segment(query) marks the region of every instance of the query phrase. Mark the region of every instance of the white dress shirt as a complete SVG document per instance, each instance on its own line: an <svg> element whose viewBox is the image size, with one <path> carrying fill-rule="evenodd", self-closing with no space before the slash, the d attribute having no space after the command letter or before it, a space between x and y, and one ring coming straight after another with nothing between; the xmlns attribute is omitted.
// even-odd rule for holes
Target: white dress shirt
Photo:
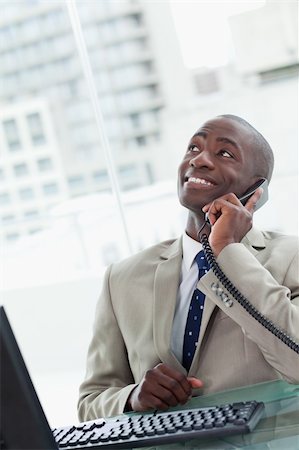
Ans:
<svg viewBox="0 0 299 450"><path fill-rule="evenodd" d="M193 239L185 233L183 234L182 243L183 254L180 279L180 283L177 295L176 307L172 329L171 340L171 349L173 353L180 362L182 362L184 336L186 323L192 296L198 281L198 267L194 257L203 249L201 243Z"/></svg>

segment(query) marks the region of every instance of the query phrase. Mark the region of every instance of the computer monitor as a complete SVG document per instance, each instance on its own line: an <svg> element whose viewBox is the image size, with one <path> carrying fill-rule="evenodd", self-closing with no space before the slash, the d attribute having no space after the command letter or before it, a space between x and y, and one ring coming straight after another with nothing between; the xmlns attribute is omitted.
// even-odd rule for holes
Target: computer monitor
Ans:
<svg viewBox="0 0 299 450"><path fill-rule="evenodd" d="M3 306L0 306L0 383L1 387L0 404L0 423L1 447L8 450L17 449L26 449L31 450L40 449L57 450L57 446L27 369L11 327Z"/></svg>

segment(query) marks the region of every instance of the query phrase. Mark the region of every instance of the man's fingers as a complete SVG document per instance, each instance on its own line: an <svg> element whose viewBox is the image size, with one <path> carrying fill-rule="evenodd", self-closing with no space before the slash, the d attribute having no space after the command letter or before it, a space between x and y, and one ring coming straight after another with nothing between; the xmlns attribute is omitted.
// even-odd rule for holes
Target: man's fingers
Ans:
<svg viewBox="0 0 299 450"><path fill-rule="evenodd" d="M195 377L188 377L174 369L162 363L161 363L152 369L149 369L145 374L140 384L133 390L129 399L128 404L133 410L138 411L152 409L163 409L180 404L185 404L192 395L192 389L203 387L203 383Z"/></svg>
<svg viewBox="0 0 299 450"><path fill-rule="evenodd" d="M240 205L240 201L235 194L231 193L232 194L227 194L214 200L214 201L207 204L201 210L206 213L208 212L212 214L216 214L221 208L221 206L225 206L227 202L232 204L238 206ZM256 204L260 198L263 192L263 188L259 187L254 193L246 202L245 206L248 211L253 212Z"/></svg>
<svg viewBox="0 0 299 450"><path fill-rule="evenodd" d="M200 380L194 377L188 377L187 379L193 389L195 389L203 387L203 382Z"/></svg>
<svg viewBox="0 0 299 450"><path fill-rule="evenodd" d="M263 192L263 188L258 188L254 193L248 200L245 205L245 207L249 212L253 213L255 208L256 203L257 203L261 196Z"/></svg>
<svg viewBox="0 0 299 450"><path fill-rule="evenodd" d="M159 364L156 368L169 378L169 382L175 389L178 384L182 389L188 397L190 394L190 386L185 375L170 367L164 364Z"/></svg>
<svg viewBox="0 0 299 450"><path fill-rule="evenodd" d="M208 212L213 207L217 209L215 210L218 210L217 205L225 205L226 203L230 203L237 206L240 204L238 197L233 193L229 193L224 195L205 205L202 209L203 212Z"/></svg>

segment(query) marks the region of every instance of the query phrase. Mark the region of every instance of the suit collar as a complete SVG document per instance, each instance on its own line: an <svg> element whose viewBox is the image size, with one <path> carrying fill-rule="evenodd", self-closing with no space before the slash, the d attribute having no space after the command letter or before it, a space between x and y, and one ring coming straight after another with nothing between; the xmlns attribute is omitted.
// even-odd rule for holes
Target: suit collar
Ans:
<svg viewBox="0 0 299 450"><path fill-rule="evenodd" d="M242 243L247 246L253 247L253 249L261 249L266 247L265 240L264 236L262 232L256 228L252 227L251 229L243 239ZM161 259L168 259L174 257L175 255L182 254L182 236L174 241L173 241L171 245L164 250L161 254Z"/></svg>
<svg viewBox="0 0 299 450"><path fill-rule="evenodd" d="M161 253L161 257L163 260L170 259L174 257L182 254L182 236L174 241Z"/></svg>

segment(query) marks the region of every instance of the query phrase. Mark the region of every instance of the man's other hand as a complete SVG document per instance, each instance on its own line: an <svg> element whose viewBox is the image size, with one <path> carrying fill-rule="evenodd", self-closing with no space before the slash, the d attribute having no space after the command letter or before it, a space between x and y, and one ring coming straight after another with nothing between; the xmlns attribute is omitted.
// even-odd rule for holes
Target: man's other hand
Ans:
<svg viewBox="0 0 299 450"><path fill-rule="evenodd" d="M160 363L152 369L148 370L139 384L132 392L127 401L127 406L129 410L138 411L140 412L152 409L165 409L176 406L179 404L184 404L190 399L192 392L192 388L199 388L203 386L203 383L199 380L193 377L188 377L174 369L162 363Z"/></svg>

